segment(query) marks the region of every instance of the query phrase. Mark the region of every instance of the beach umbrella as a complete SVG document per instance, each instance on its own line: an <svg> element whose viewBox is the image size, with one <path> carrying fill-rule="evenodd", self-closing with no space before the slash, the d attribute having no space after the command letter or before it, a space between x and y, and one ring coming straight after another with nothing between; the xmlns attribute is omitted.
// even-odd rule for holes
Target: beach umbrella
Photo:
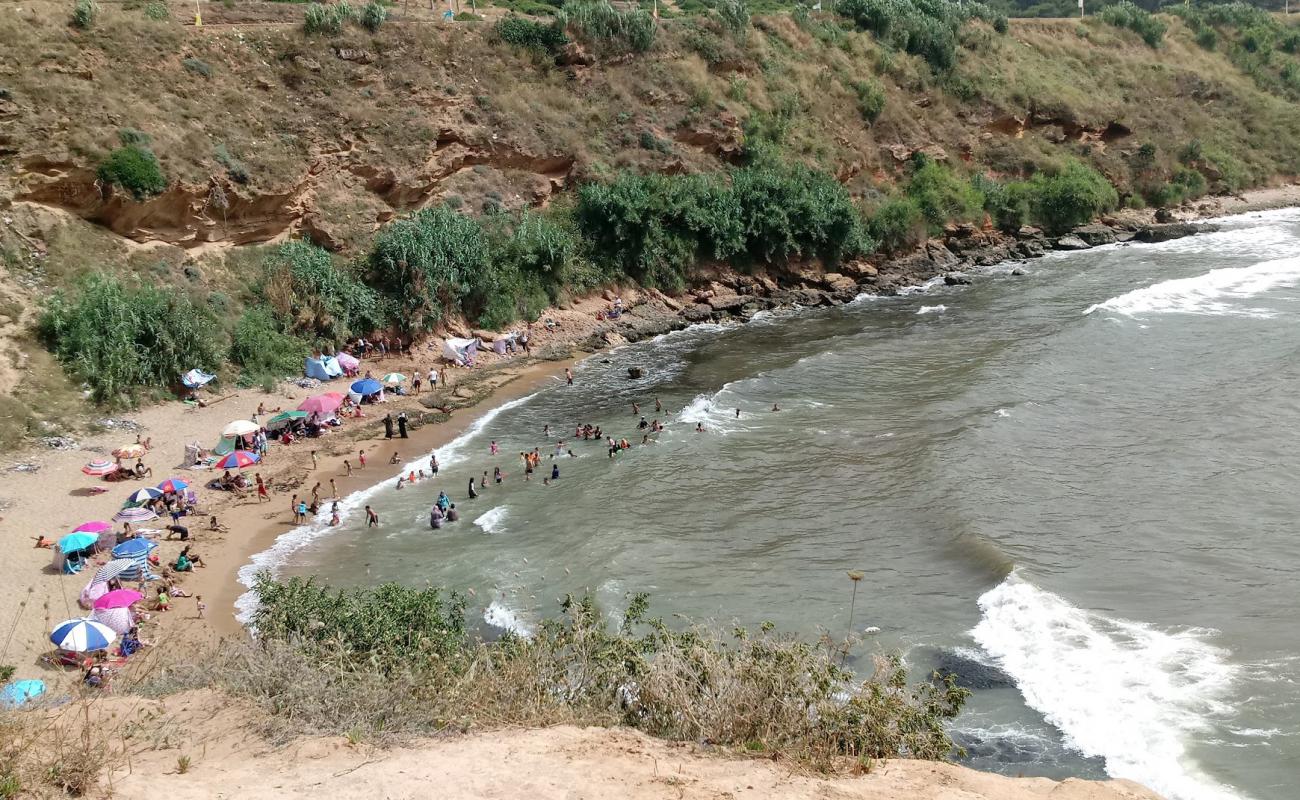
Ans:
<svg viewBox="0 0 1300 800"><path fill-rule="evenodd" d="M364 396L375 394L381 391L383 387L380 382L371 378L367 378L354 382L351 386L351 391L359 395Z"/></svg>
<svg viewBox="0 0 1300 800"><path fill-rule="evenodd" d="M336 359L342 368L349 370L354 370L359 367L360 362L357 358L346 352L340 352L336 355Z"/></svg>
<svg viewBox="0 0 1300 800"><path fill-rule="evenodd" d="M81 532L98 534L113 527L111 523L104 521L89 521L75 528L72 532Z"/></svg>
<svg viewBox="0 0 1300 800"><path fill-rule="evenodd" d="M189 487L189 483L183 479L173 477L159 484L157 489L163 493L178 493Z"/></svg>
<svg viewBox="0 0 1300 800"><path fill-rule="evenodd" d="M150 487L145 487L134 492L126 499L126 505L136 505L145 503L160 497L164 494L163 490Z"/></svg>
<svg viewBox="0 0 1300 800"><path fill-rule="evenodd" d="M38 680L21 680L6 684L0 692L0 705L12 709L19 708L28 701L44 694L46 690L45 682Z"/></svg>
<svg viewBox="0 0 1300 800"><path fill-rule="evenodd" d="M79 596L79 603L83 608L92 609L95 601L110 591L106 581L92 580L81 592Z"/></svg>
<svg viewBox="0 0 1300 800"><path fill-rule="evenodd" d="M81 468L84 474L95 476L103 476L117 472L120 468L115 462L104 459L96 459L91 461Z"/></svg>
<svg viewBox="0 0 1300 800"><path fill-rule="evenodd" d="M307 398L298 408L300 412L309 413L317 413L328 414L334 412L342 403L342 398L331 393L331 394L320 395Z"/></svg>
<svg viewBox="0 0 1300 800"><path fill-rule="evenodd" d="M222 437L231 438L253 434L259 430L259 425L248 420L235 420L228 424L222 431Z"/></svg>
<svg viewBox="0 0 1300 800"><path fill-rule="evenodd" d="M133 570L138 566L136 560L128 558L115 558L102 566L95 574L92 585L106 582ZM85 591L90 592L90 587ZM97 599L98 595L91 600Z"/></svg>
<svg viewBox="0 0 1300 800"><path fill-rule="evenodd" d="M112 519L117 522L130 522L134 523L147 521L157 519L157 515L152 509L141 507L132 507L128 508L124 508L115 514Z"/></svg>
<svg viewBox="0 0 1300 800"><path fill-rule="evenodd" d="M193 369L181 375L181 380L184 385L189 388L200 388L215 378L213 374L206 373L198 369Z"/></svg>
<svg viewBox="0 0 1300 800"><path fill-rule="evenodd" d="M150 552L158 546L155 542L141 538L133 538L125 541L113 548L112 554L115 559L131 559L136 562L147 557Z"/></svg>
<svg viewBox="0 0 1300 800"><path fill-rule="evenodd" d="M148 450L141 444L131 444L112 451L112 455L118 458L130 459L131 458L141 458Z"/></svg>
<svg viewBox="0 0 1300 800"><path fill-rule="evenodd" d="M95 545L98 540L98 535L84 532L74 532L65 536L58 541L58 546L63 553L70 553L79 551Z"/></svg>
<svg viewBox="0 0 1300 800"><path fill-rule="evenodd" d="M406 376L400 373L393 372L383 376L382 381L385 385L392 386L403 383L407 380Z"/></svg>
<svg viewBox="0 0 1300 800"><path fill-rule="evenodd" d="M135 614L128 608L113 608L109 609L97 609L92 612L91 619L108 628L118 635L126 634L136 623Z"/></svg>
<svg viewBox="0 0 1300 800"><path fill-rule="evenodd" d="M94 601L93 608L98 609L108 609L125 608L143 599L143 595L140 592L128 589L120 589L106 593Z"/></svg>
<svg viewBox="0 0 1300 800"><path fill-rule="evenodd" d="M292 410L279 413L269 419L265 425L268 429L281 427L294 421L304 419L308 417L308 412L303 410Z"/></svg>
<svg viewBox="0 0 1300 800"><path fill-rule="evenodd" d="M215 466L216 469L242 469L260 462L260 457L255 453L247 451L235 451L218 461Z"/></svg>
<svg viewBox="0 0 1300 800"><path fill-rule="evenodd" d="M76 652L88 652L105 649L116 639L116 632L94 619L79 618L66 621L55 628L50 637L53 644L61 650Z"/></svg>

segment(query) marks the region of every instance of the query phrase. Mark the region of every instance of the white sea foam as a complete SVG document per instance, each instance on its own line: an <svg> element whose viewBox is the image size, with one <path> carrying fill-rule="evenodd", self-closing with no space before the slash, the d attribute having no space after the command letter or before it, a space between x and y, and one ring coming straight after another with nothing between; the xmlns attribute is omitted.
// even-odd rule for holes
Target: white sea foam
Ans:
<svg viewBox="0 0 1300 800"><path fill-rule="evenodd" d="M238 581L249 589L235 601L236 619L243 624L250 622L258 601L252 588L258 573L264 571L276 572L292 554L321 537L331 533L350 529L369 500L385 488L390 488L396 477L417 470L429 468L429 456L423 456L406 464L376 484L339 499L340 525L334 528L329 525L330 515L325 509L307 524L293 529L279 536L269 549L253 555L248 563L238 571ZM469 454L469 442L492 422L500 413L528 402L536 394L531 394L507 402L483 414L463 433L445 446L435 449L440 468L462 462Z"/></svg>
<svg viewBox="0 0 1300 800"><path fill-rule="evenodd" d="M532 626L523 620L519 612L509 607L499 600L494 600L485 609L483 618L486 623L495 627L511 631L522 636L529 636L532 632Z"/></svg>
<svg viewBox="0 0 1300 800"><path fill-rule="evenodd" d="M1214 717L1227 710L1220 700L1238 675L1225 650L1204 641L1205 631L1165 632L1145 623L1110 618L1075 606L1014 574L978 599L983 616L971 635L1014 679L1025 700L1063 733L1068 744L1087 755L1104 758L1109 775L1141 782L1172 800L1240 800L1241 796L1202 772L1188 753L1185 740L1211 726Z"/></svg>
<svg viewBox="0 0 1300 800"><path fill-rule="evenodd" d="M1001 417L1008 417L1011 415L1009 410L1005 408L999 408L994 412L996 416Z"/></svg>
<svg viewBox="0 0 1300 800"><path fill-rule="evenodd" d="M918 309L916 313L919 315L923 315L935 313L942 313L946 311L946 305L941 304L933 306L923 306Z"/></svg>
<svg viewBox="0 0 1300 800"><path fill-rule="evenodd" d="M744 419L736 419L735 412L737 407L743 407L743 402L736 402L735 394L732 390L733 384L729 382L712 395L699 394L678 413L677 421L692 428L698 424L703 424L707 431L727 434L747 429L747 425Z"/></svg>
<svg viewBox="0 0 1300 800"><path fill-rule="evenodd" d="M1236 301L1257 297L1278 288L1300 285L1300 256L1261 262L1250 266L1216 269L1195 277L1172 279L1126 293L1089 307L1084 312L1106 311L1132 316L1168 312L1210 315L1234 315L1267 318L1275 314L1266 309L1244 307Z"/></svg>
<svg viewBox="0 0 1300 800"><path fill-rule="evenodd" d="M474 524L483 529L484 532L489 534L499 532L503 522L507 515L507 510L505 506L497 506L484 513L474 520Z"/></svg>
<svg viewBox="0 0 1300 800"><path fill-rule="evenodd" d="M937 276L920 284L911 286L903 287L898 290L898 295L901 296L924 294L934 289L945 285L945 281L943 276Z"/></svg>

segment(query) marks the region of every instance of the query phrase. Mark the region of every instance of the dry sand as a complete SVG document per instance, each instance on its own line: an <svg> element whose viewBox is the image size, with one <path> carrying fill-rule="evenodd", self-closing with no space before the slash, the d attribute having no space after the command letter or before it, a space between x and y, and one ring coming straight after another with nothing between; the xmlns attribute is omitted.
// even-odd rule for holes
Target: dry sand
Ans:
<svg viewBox="0 0 1300 800"><path fill-rule="evenodd" d="M633 730L570 727L500 731L416 742L407 746L382 750L337 737L304 739L278 750L246 736L247 716L231 706L217 707L211 694L199 691L168 700L165 710L153 707L133 709L149 718L155 731L185 731L188 719L209 719L207 738L171 734L171 748L141 748L130 757L130 766L119 768L109 778L113 797L164 796L172 800L315 798L464 798L548 800L770 800L1042 800L1160 800L1155 793L1131 782L1009 778L936 762L897 760L876 765L868 775L825 777L796 772L779 761L731 757L701 746L656 740ZM178 760L183 754L190 758L186 773L178 773Z"/></svg>

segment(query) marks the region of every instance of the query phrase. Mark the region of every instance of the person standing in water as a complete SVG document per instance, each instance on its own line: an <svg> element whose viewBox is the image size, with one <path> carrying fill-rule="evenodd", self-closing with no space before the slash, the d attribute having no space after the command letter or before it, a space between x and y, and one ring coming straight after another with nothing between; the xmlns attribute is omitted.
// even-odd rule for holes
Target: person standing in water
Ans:
<svg viewBox="0 0 1300 800"><path fill-rule="evenodd" d="M738 407L735 410L735 416L738 420L741 416L741 411Z"/></svg>
<svg viewBox="0 0 1300 800"><path fill-rule="evenodd" d="M432 475L436 476L439 471L439 467L436 455L436 453L431 454L430 461L430 470Z"/></svg>
<svg viewBox="0 0 1300 800"><path fill-rule="evenodd" d="M367 523L367 528L379 526L379 518L376 512L367 504L365 508Z"/></svg>
<svg viewBox="0 0 1300 800"><path fill-rule="evenodd" d="M468 483L468 495L469 499L475 499L479 496L475 485L475 481L473 477L470 477Z"/></svg>
<svg viewBox="0 0 1300 800"><path fill-rule="evenodd" d="M551 472L550 481L557 481L560 476L558 464L553 463Z"/></svg>
<svg viewBox="0 0 1300 800"><path fill-rule="evenodd" d="M655 409L656 413L662 413L662 404L659 398L656 395L655 402Z"/></svg>
<svg viewBox="0 0 1300 800"><path fill-rule="evenodd" d="M567 368L565 370L567 385L573 385L574 381L573 375L571 369Z"/></svg>
<svg viewBox="0 0 1300 800"><path fill-rule="evenodd" d="M781 410L778 404L774 402L772 409L773 413Z"/></svg>
<svg viewBox="0 0 1300 800"><path fill-rule="evenodd" d="M496 456L499 452L499 447L496 441L492 440L490 443L490 455Z"/></svg>

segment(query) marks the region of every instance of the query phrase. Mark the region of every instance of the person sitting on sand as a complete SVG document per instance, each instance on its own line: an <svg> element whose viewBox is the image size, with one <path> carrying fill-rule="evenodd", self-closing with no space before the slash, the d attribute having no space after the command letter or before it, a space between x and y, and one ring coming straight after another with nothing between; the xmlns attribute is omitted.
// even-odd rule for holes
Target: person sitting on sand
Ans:
<svg viewBox="0 0 1300 800"><path fill-rule="evenodd" d="M88 668L83 676L83 681L86 686L97 689L102 688L108 683L108 674L103 665L95 664Z"/></svg>
<svg viewBox="0 0 1300 800"><path fill-rule="evenodd" d="M211 516L208 529L212 531L225 533L230 531L228 528L219 522L217 516Z"/></svg>
<svg viewBox="0 0 1300 800"><path fill-rule="evenodd" d="M165 586L159 586L158 593L155 601L154 610L159 611L168 611L170 606L170 599Z"/></svg>
<svg viewBox="0 0 1300 800"><path fill-rule="evenodd" d="M140 650L142 645L138 635L138 628L132 627L127 633L122 636L119 645L119 652L122 657L129 657Z"/></svg>
<svg viewBox="0 0 1300 800"><path fill-rule="evenodd" d="M145 465L142 460L137 460L134 470L134 472L137 478L141 479L145 477L151 477L153 473L152 468Z"/></svg>
<svg viewBox="0 0 1300 800"><path fill-rule="evenodd" d="M393 465L399 463L399 454L395 451L392 455L390 459L390 465Z"/></svg>
<svg viewBox="0 0 1300 800"><path fill-rule="evenodd" d="M53 540L46 539L42 534L36 537L32 537L35 539L35 548L52 548L53 544Z"/></svg>

